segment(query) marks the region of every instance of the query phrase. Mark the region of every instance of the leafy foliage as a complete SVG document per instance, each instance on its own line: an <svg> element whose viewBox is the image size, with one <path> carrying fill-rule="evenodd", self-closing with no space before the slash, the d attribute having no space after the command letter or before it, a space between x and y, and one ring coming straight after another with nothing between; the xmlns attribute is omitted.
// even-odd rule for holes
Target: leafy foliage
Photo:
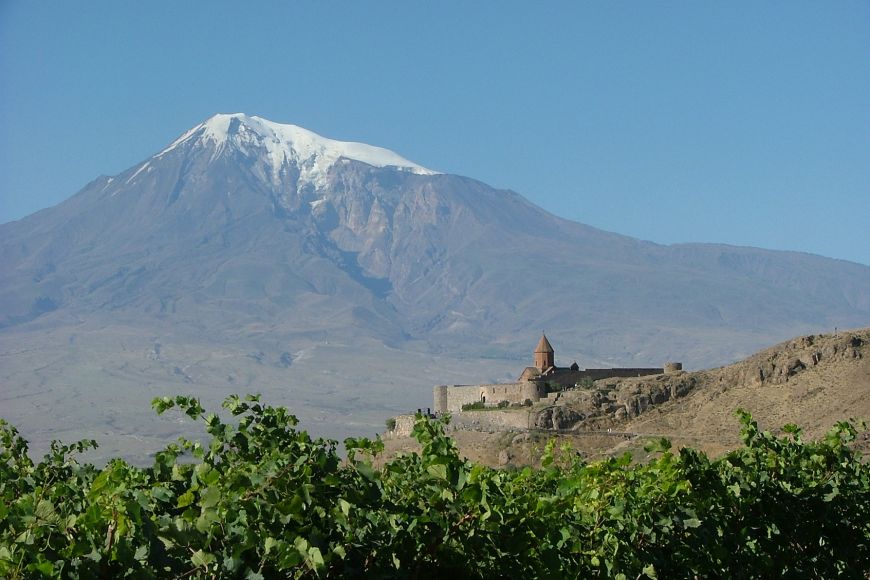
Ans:
<svg viewBox="0 0 870 580"><path fill-rule="evenodd" d="M341 460L334 441L311 438L285 409L263 405L256 396L230 397L222 405L236 420L227 424L190 397L158 398L152 404L159 414L174 408L205 425L207 444L183 439L156 454L152 467L138 468L116 458L103 469L77 463L75 456L96 443L55 444L39 464L27 457L27 444L12 426L0 420L0 576L7 577L310 577L428 577L453 575L458 578L665 577L863 577L870 565L870 469L848 448L857 431L851 423L839 423L822 441L805 443L798 428L787 425L785 438L761 432L748 414L740 413L744 447L715 460L688 448L675 455L666 440L652 442L657 458L644 465L632 464L628 455L589 464L549 442L540 469L494 470L462 459L442 423L419 416L413 434L423 447L420 454L400 456L375 469L371 462L384 448L379 439L347 439L347 460Z"/></svg>

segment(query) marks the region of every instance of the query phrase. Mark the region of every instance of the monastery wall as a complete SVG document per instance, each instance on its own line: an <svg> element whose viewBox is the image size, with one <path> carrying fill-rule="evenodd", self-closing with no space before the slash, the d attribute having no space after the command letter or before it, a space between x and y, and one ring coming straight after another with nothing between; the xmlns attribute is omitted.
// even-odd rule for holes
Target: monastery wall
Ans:
<svg viewBox="0 0 870 580"><path fill-rule="evenodd" d="M607 369L585 369L585 373L590 376L595 380L602 378L613 378L617 377L621 378L634 377L662 374L665 370L662 368L609 368Z"/></svg>
<svg viewBox="0 0 870 580"><path fill-rule="evenodd" d="M576 363L570 368L553 368L554 350L544 335L534 352L536 366L525 369L518 382L499 384L455 385L440 385L433 388L433 412L438 413L469 413L473 411L462 411L462 406L474 403L482 403L487 407L494 407L501 403L523 403L528 400L534 403L547 396L549 390L559 391L571 388L582 381L615 378L625 378L678 373L683 366L677 362L666 363L663 368L618 368L578 369Z"/></svg>
<svg viewBox="0 0 870 580"><path fill-rule="evenodd" d="M482 402L488 406L496 406L499 402L506 401L510 403L523 403L526 399L536 402L546 395L546 386L534 382L525 381L515 383L468 385L443 385L434 387L433 395L434 411L438 413L448 412L453 413L462 412L462 406L473 403Z"/></svg>
<svg viewBox="0 0 870 580"><path fill-rule="evenodd" d="M568 371L560 370L555 376L543 376L540 380L556 382L562 385L573 385L585 379L597 380L609 378L627 378L661 374L665 372L663 368L600 368L596 369L586 369L575 371Z"/></svg>
<svg viewBox="0 0 870 580"><path fill-rule="evenodd" d="M437 413L449 412L454 414L462 412L463 405L481 402L488 406L497 406L500 402L523 403L527 400L537 402L548 395L547 383L555 383L568 388L586 379L597 380L611 378L628 378L662 374L666 370L662 368L604 368L573 371L562 370L557 374L550 376L544 376L535 381L523 381L514 383L467 385L440 385L433 388L433 411Z"/></svg>
<svg viewBox="0 0 870 580"><path fill-rule="evenodd" d="M512 383L480 385L480 400L488 405L497 405L499 402L506 401L510 403L522 403L527 399L533 402L537 402L541 397L546 395L546 390L545 386L533 382L523 381L524 382Z"/></svg>
<svg viewBox="0 0 870 580"><path fill-rule="evenodd" d="M457 413L461 412L462 406L480 401L480 385L441 385L434 387L434 406L433 411L436 413Z"/></svg>

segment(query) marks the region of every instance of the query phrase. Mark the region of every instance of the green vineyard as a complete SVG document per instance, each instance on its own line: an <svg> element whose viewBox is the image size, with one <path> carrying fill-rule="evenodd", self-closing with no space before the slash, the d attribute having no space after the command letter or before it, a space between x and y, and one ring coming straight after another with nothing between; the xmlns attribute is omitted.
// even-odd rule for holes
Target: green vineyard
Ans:
<svg viewBox="0 0 870 580"><path fill-rule="evenodd" d="M462 459L442 423L419 417L413 431L423 451L372 465L382 446L379 440L347 439L344 459L334 441L311 438L286 409L267 406L254 396L229 397L223 406L236 419L227 423L189 397L155 399L153 406L159 414L174 408L203 423L207 436L203 443L183 440L157 453L152 466L141 469L117 458L102 469L75 461L75 456L96 443L56 444L39 464L28 458L27 443L10 424L0 421L0 577L122 578L346 578L527 578L864 577L870 567L870 469L848 445L857 436L854 424L841 422L821 441L803 442L799 428L786 425L784 438L761 432L748 414L740 413L744 446L715 460L688 448L673 453L665 439L649 443L656 459L639 465L624 457L588 463L569 450L547 446L540 469L496 470Z"/></svg>

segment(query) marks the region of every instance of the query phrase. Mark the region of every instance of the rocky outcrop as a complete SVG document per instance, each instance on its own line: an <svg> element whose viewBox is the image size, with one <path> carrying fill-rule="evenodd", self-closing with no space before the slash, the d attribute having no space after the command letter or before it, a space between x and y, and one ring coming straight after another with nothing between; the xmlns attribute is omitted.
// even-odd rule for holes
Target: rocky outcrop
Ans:
<svg viewBox="0 0 870 580"><path fill-rule="evenodd" d="M842 332L834 335L810 335L791 340L761 352L743 361L717 370L721 377L732 381L736 379L745 384L780 384L786 382L795 375L807 369L830 362L862 358L870 337L866 331Z"/></svg>
<svg viewBox="0 0 870 580"><path fill-rule="evenodd" d="M760 352L738 363L706 371L688 372L681 371L647 377L598 380L592 389L581 389L564 392L547 406L536 411L530 422L535 428L551 430L573 430L598 429L637 417L652 408L685 396L697 389L708 388L724 391L737 386L765 387L783 384L801 373L823 368L827 365L863 358L870 350L870 328L830 335L810 335L791 340Z"/></svg>
<svg viewBox="0 0 870 580"><path fill-rule="evenodd" d="M535 418L535 428L544 429L562 430L571 428L579 422L585 420L587 416L585 413L568 406L553 406L540 411Z"/></svg>
<svg viewBox="0 0 870 580"><path fill-rule="evenodd" d="M623 379L607 379L596 382L594 389L581 389L563 392L555 404L538 410L533 422L535 428L560 430L580 428L585 424L597 424L604 418L618 421L637 416L653 406L661 404L671 399L684 396L698 385L698 378L693 374L680 372L664 375L657 375L650 377Z"/></svg>

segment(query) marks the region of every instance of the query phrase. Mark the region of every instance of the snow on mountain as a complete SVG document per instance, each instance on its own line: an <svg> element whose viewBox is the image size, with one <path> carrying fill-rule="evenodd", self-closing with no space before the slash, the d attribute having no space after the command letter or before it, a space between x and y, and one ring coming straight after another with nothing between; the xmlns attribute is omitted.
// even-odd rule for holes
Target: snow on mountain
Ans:
<svg viewBox="0 0 870 580"><path fill-rule="evenodd" d="M311 183L317 186L323 185L328 170L340 159L354 160L379 168L392 167L418 175L434 175L438 173L410 161L390 150L361 143L340 141L327 138L296 125L276 123L260 117L237 113L233 114L217 114L184 134L156 156L161 157L185 143L215 145L215 157L229 146L246 154L253 154L256 149L265 149L265 159L272 170L273 178L277 179L285 164L294 164L299 170L299 180L303 183Z"/></svg>
<svg viewBox="0 0 870 580"><path fill-rule="evenodd" d="M829 329L867 326L870 319L870 267L803 254L713 245L659 246L556 217L516 194L456 175L438 175L385 149L327 139L300 128L242 115L218 115L194 127L158 154L112 177L98 177L69 200L0 228L0 410L37 435L46 450L51 439L83 439L107 432L112 443L145 454L141 443L179 435L173 424L156 427L139 412L155 396L182 392L216 404L226 393L262 392L332 438L371 433L384 419L431 400L431 383L493 382L522 367L539 329L547 328L561 364L646 367L677 359L692 368L725 364L785 338ZM323 180L299 188L301 180Z"/></svg>

